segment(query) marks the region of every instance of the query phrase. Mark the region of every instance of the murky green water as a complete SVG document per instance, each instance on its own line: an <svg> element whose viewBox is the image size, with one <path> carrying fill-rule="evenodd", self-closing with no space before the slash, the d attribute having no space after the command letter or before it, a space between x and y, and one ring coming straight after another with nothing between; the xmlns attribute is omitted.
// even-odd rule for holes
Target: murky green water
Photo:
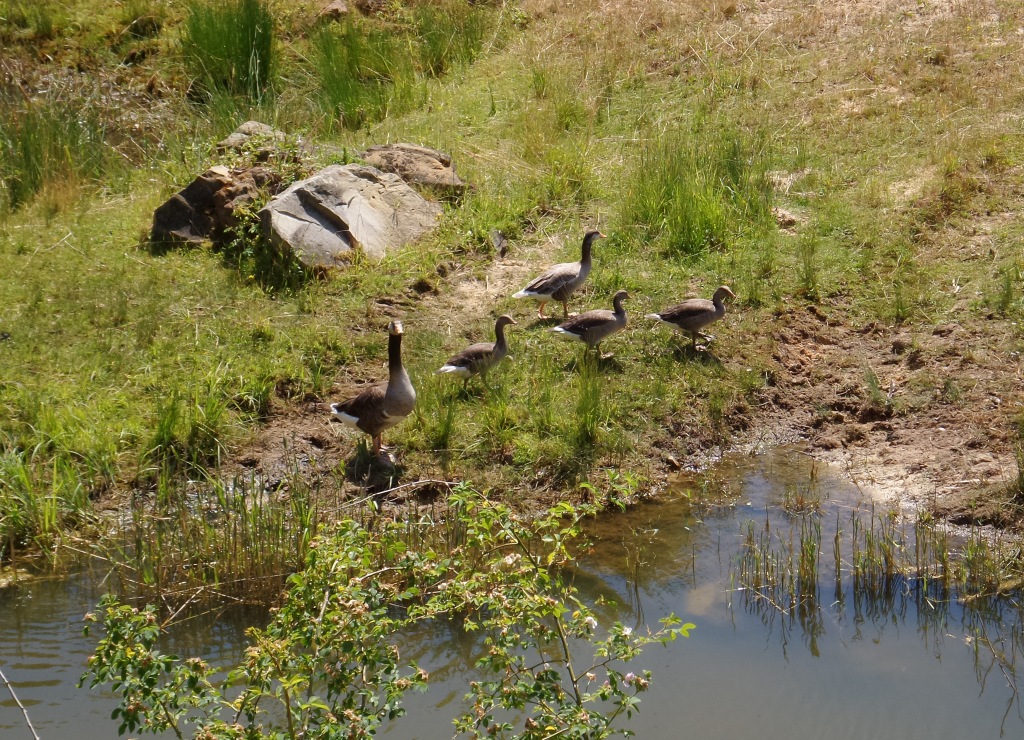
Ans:
<svg viewBox="0 0 1024 740"><path fill-rule="evenodd" d="M725 491L715 507L692 507L683 486L664 499L594 523L595 548L581 560L576 583L592 601L602 596L617 603L601 610L605 620L619 619L638 628L672 611L698 626L689 639L649 648L634 665L654 671L654 681L631 725L643 739L710 738L985 738L1024 737L1024 716L1016 690L1016 658L1024 643L1019 596L967 606L900 578L866 589L842 569L837 587L832 550L836 527L848 534L854 520L871 521L872 504L861 493L799 454L781 452L727 460L715 473ZM81 637L81 615L93 606L96 594L81 581L39 583L0 595L0 663L43 737L110 738L117 733L109 718L113 698L74 687L92 644ZM384 733L385 737L430 740L451 736L451 717L457 712L480 647L451 625L407 636L402 657L417 660L431 672L431 691L408 698L409 715ZM808 598L789 609L786 589L755 594L740 588L740 554L748 531L765 540L776 555L798 547L809 526L821 529L816 583ZM205 655L215 663L238 660L244 619L193 623L167 645L173 652ZM0 702L0 738L31 737L10 699ZM817 514L786 514L817 500L821 501ZM841 561L848 564L856 555L843 537Z"/></svg>

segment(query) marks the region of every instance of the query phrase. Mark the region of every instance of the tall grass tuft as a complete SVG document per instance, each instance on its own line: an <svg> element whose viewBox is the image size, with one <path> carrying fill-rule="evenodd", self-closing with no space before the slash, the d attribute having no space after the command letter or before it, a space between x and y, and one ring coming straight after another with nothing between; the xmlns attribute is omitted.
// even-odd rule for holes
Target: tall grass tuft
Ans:
<svg viewBox="0 0 1024 740"><path fill-rule="evenodd" d="M172 476L160 476L155 496L148 500L137 498L130 517L114 536L103 541L97 549L109 562L120 591L128 597L160 602L165 610L178 612L187 608L227 602L263 605L276 602L288 576L300 568L325 513L318 508L327 504L329 497L311 489L294 470L281 483L288 496L268 495L264 490L264 481L254 476L238 477L229 480L211 479L188 483Z"/></svg>
<svg viewBox="0 0 1024 740"><path fill-rule="evenodd" d="M347 128L353 129L411 109L423 101L424 91L416 76L412 48L407 40L379 30L367 30L350 22L321 28L313 37L313 59L316 70L321 104Z"/></svg>
<svg viewBox="0 0 1024 740"><path fill-rule="evenodd" d="M46 551L51 543L61 535L65 528L82 522L91 512L89 490L72 458L64 454L49 457L38 450L25 451L10 450L0 453L0 559L11 557L19 545L33 541L39 550Z"/></svg>
<svg viewBox="0 0 1024 740"><path fill-rule="evenodd" d="M677 130L657 135L642 148L628 181L622 209L622 221L631 228L638 243L658 242L669 255L692 256L726 246L737 232L748 230L766 230L771 223L772 188L767 177L768 156L762 140L731 130L710 130L699 127L692 131Z"/></svg>
<svg viewBox="0 0 1024 740"><path fill-rule="evenodd" d="M585 449L592 447L597 443L601 426L606 420L606 412L602 397L604 379L596 360L587 352L579 366L579 392L575 412L575 424L573 430L573 440L578 448Z"/></svg>
<svg viewBox="0 0 1024 740"><path fill-rule="evenodd" d="M50 3L39 0L8 0L0 9L0 20L4 21L14 27L24 29L31 29L33 40L42 41L53 39L56 35L57 25L53 8Z"/></svg>
<svg viewBox="0 0 1024 740"><path fill-rule="evenodd" d="M0 100L0 209L15 209L27 203L38 193L48 186L66 186L70 182L98 179L120 164L105 141L105 131L100 121L88 111L56 101L48 102L31 101L25 104L9 104Z"/></svg>
<svg viewBox="0 0 1024 740"><path fill-rule="evenodd" d="M174 390L162 401L158 402L152 435L143 450L142 460L148 467L146 474L168 474L185 465L198 472L211 465L218 466L225 451L225 441L236 418L231 408L239 408L239 394L233 393L219 367L208 379L196 382L190 397L185 401L178 390ZM252 410L257 412L269 405L270 379L265 379L252 389L243 388L242 401L246 392L254 395Z"/></svg>
<svg viewBox="0 0 1024 740"><path fill-rule="evenodd" d="M273 17L267 0L226 0L222 3L208 0L192 0L189 4L181 41L181 50L187 70L207 94L217 89L259 101L270 87L276 65Z"/></svg>
<svg viewBox="0 0 1024 740"><path fill-rule="evenodd" d="M459 0L441 0L437 2L424 2L416 7L415 20L420 41L422 70L427 74L438 78L457 66L471 63L481 52L485 38L490 26L490 17L486 10Z"/></svg>
<svg viewBox="0 0 1024 740"><path fill-rule="evenodd" d="M121 7L120 22L127 33L134 38L148 38L158 36L163 26L165 9L158 4L144 0L124 0Z"/></svg>

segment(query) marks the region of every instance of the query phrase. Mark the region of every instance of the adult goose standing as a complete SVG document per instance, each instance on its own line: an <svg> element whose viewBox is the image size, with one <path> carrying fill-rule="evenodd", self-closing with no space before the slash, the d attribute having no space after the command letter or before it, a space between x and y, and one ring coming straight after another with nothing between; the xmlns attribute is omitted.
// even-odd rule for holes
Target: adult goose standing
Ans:
<svg viewBox="0 0 1024 740"><path fill-rule="evenodd" d="M389 335L388 351L389 361L389 376L387 381L376 383L351 399L331 404L332 416L346 425L362 431L371 436L375 455L379 455L383 447L382 433L399 423L413 411L416 397L415 390L402 363L401 344L403 333L402 323L396 320L391 322L388 327Z"/></svg>
<svg viewBox="0 0 1024 740"><path fill-rule="evenodd" d="M565 317L569 316L567 302L572 293L585 281L592 267L592 245L597 238L605 238L604 234L597 230L591 230L584 234L581 260L577 262L556 264L532 281L522 290L514 294L513 298L531 298L539 302L538 318L545 319L544 306L551 301L562 302Z"/></svg>
<svg viewBox="0 0 1024 740"><path fill-rule="evenodd" d="M609 359L613 354L600 355L600 343L605 339L620 331L626 326L627 318L622 302L630 297L627 291L619 290L613 297L614 310L600 309L588 311L570 319L553 328L552 331L583 342L587 344L589 348L594 348L601 359Z"/></svg>
<svg viewBox="0 0 1024 740"><path fill-rule="evenodd" d="M734 294L729 287L723 285L716 290L711 300L696 298L688 299L662 312L649 314L645 318L655 319L676 327L691 334L693 345L696 349L698 336L711 341L714 337L701 333L701 329L724 317L726 311L724 301L726 297L736 298Z"/></svg>
<svg viewBox="0 0 1024 740"><path fill-rule="evenodd" d="M464 387L471 377L479 374L485 386L487 386L486 374L492 368L502 361L508 355L508 346L505 334L505 327L517 323L510 315L502 315L495 322L495 333L496 341L492 343L485 342L473 344L450 358L435 374L453 374L464 379Z"/></svg>

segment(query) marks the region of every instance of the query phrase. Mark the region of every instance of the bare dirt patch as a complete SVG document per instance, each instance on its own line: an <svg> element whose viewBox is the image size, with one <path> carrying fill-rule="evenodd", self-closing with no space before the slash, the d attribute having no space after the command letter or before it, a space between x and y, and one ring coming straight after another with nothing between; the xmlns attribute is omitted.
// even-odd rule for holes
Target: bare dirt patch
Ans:
<svg viewBox="0 0 1024 740"><path fill-rule="evenodd" d="M1019 358L1014 361L999 340L1010 329L997 318L980 325L950 323L927 327L900 328L873 324L857 327L845 323L840 311L812 307L779 316L775 332L778 375L768 395L772 407L762 422L777 439L805 439L813 455L846 471L851 480L888 502L909 508L929 508L952 517L975 509L996 490L1007 487L1017 474L1009 409L1021 409L1022 373ZM1007 510L1003 525L1022 524Z"/></svg>

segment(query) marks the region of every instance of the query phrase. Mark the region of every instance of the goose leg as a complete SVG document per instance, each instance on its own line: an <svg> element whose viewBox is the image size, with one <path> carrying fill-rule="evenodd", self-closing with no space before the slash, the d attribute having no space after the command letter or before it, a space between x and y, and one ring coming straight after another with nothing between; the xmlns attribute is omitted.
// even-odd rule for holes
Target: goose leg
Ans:
<svg viewBox="0 0 1024 740"><path fill-rule="evenodd" d="M383 448L382 439L382 434L373 435L372 442L373 440L374 455L379 456Z"/></svg>
<svg viewBox="0 0 1024 740"><path fill-rule="evenodd" d="M544 308L546 304L546 301L540 301L538 309L538 315L537 313L539 319L545 319L546 317L544 313Z"/></svg>

